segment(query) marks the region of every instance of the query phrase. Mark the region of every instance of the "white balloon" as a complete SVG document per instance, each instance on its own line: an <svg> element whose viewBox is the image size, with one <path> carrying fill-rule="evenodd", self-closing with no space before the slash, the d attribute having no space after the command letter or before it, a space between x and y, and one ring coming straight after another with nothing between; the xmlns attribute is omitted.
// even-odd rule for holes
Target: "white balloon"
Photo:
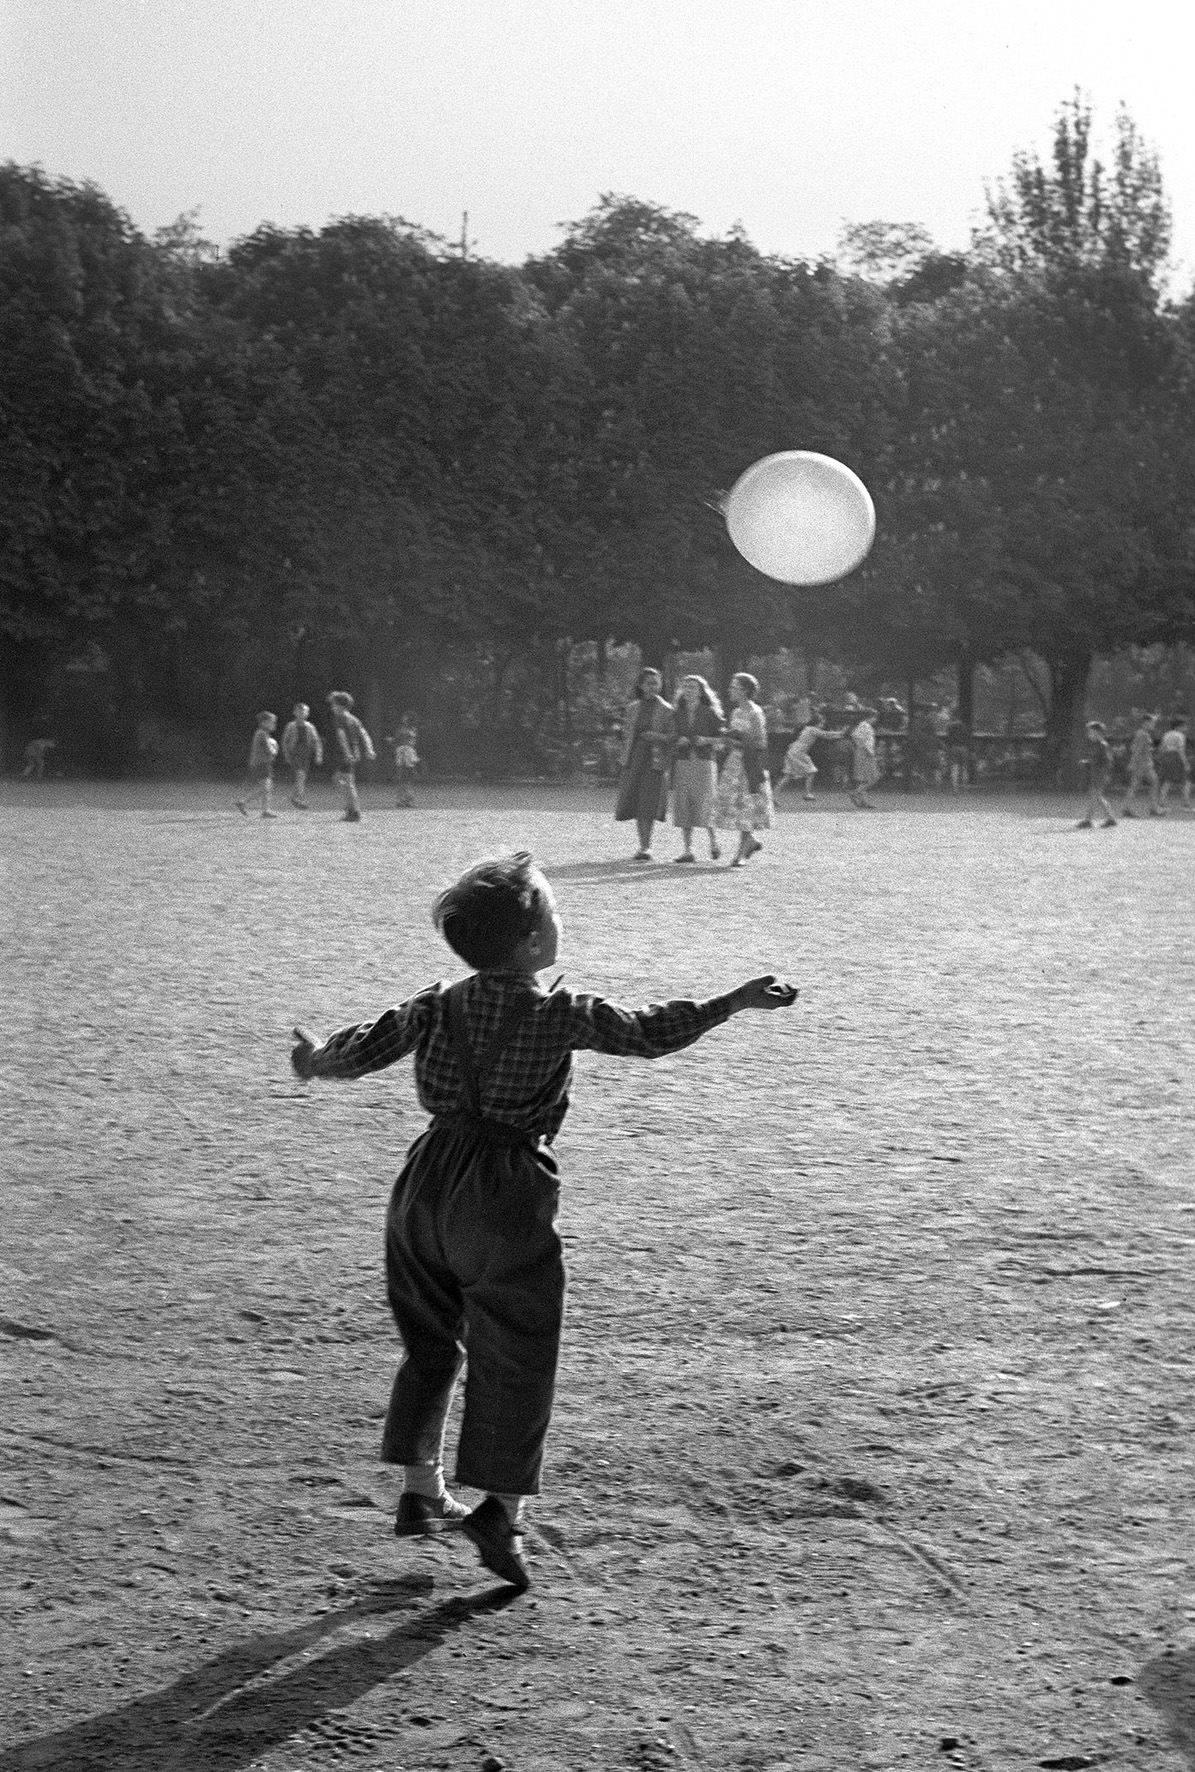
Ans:
<svg viewBox="0 0 1195 1772"><path fill-rule="evenodd" d="M758 570L781 582L805 586L824 584L845 577L863 561L873 544L876 522L873 501L864 483L852 470L833 458L812 451L793 450L774 454L757 461L742 474L724 501L723 512L734 547Z"/></svg>

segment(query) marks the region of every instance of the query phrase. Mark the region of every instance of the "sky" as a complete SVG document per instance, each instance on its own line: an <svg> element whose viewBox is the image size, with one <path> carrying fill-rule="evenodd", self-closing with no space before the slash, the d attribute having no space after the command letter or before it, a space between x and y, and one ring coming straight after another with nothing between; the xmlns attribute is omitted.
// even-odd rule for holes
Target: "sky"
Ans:
<svg viewBox="0 0 1195 1772"><path fill-rule="evenodd" d="M832 252L847 222L920 222L944 250L964 246L982 213L985 186L1005 175L1017 150L1047 151L1055 112L1078 85L1107 139L1120 101L1158 156L1175 215L1176 282L1185 290L1195 277L1195 10L1176 0L1013 0L986 6L962 0L0 0L0 157L99 185L146 233L196 209L202 234L222 245L263 223L318 228L338 214L395 214L456 242L466 225L473 252L513 264L548 250L609 191L692 213L710 235L740 224L761 251L808 259Z"/></svg>

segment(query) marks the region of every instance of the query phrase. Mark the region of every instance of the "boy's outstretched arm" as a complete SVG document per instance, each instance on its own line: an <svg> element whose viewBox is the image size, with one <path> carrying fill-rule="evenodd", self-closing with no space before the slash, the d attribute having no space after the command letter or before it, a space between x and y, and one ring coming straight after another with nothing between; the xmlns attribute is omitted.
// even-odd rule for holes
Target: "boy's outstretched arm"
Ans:
<svg viewBox="0 0 1195 1772"><path fill-rule="evenodd" d="M573 1046L619 1056L654 1058L680 1051L737 1013L747 1010L770 1010L791 1006L798 998L797 988L768 974L750 980L728 992L705 1001L677 1000L631 1010L597 997L577 996L571 1000Z"/></svg>
<svg viewBox="0 0 1195 1772"><path fill-rule="evenodd" d="M312 1063L315 1053L319 1050L320 1042L308 1029L297 1026L293 1030L294 1045L291 1052L291 1064L296 1074L303 1080L309 1080L312 1075Z"/></svg>
<svg viewBox="0 0 1195 1772"><path fill-rule="evenodd" d="M797 987L770 974L747 981L730 995L739 1000L737 1006L739 1010L759 1009L766 1010L792 1006L796 1002L799 992Z"/></svg>
<svg viewBox="0 0 1195 1772"><path fill-rule="evenodd" d="M430 1002L436 992L422 992L401 1005L387 1010L375 1020L341 1029L321 1041L307 1029L298 1026L293 1030L295 1043L291 1052L292 1067L301 1079L352 1080L386 1067L409 1054L415 1048L426 1021Z"/></svg>

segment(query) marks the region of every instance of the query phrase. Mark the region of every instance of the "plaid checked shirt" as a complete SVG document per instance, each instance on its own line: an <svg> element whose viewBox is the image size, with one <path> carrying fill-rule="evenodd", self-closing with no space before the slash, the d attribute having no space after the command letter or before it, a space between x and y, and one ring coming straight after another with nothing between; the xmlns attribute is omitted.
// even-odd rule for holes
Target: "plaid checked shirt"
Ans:
<svg viewBox="0 0 1195 1772"><path fill-rule="evenodd" d="M574 1050L591 1050L619 1056L658 1057L683 1049L731 1016L734 998L731 993L702 1002L677 1000L630 1010L591 995L556 989L548 992L522 974L489 972L468 978L462 994L469 1044L475 1054L483 1053L514 993L529 993L535 999L479 1085L484 1117L551 1141L567 1114ZM434 985L370 1022L343 1028L316 1049L311 1062L311 1076L348 1081L382 1069L414 1052L417 1096L430 1115L458 1113L464 1104L464 1088L450 1038L441 987Z"/></svg>

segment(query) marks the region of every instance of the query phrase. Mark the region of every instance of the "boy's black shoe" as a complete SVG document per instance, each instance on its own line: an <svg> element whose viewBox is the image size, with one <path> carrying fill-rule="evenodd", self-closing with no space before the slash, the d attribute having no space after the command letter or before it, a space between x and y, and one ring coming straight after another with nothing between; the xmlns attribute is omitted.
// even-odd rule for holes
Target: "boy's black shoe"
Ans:
<svg viewBox="0 0 1195 1772"><path fill-rule="evenodd" d="M436 1499L408 1491L400 1495L394 1528L396 1536L432 1536L447 1530L460 1527L469 1515L468 1508L448 1494Z"/></svg>
<svg viewBox="0 0 1195 1772"><path fill-rule="evenodd" d="M522 1537L518 1528L512 1524L504 1507L495 1497L489 1496L461 1522L461 1529L477 1548L483 1565L502 1579L523 1592L530 1586L530 1576L522 1557Z"/></svg>

